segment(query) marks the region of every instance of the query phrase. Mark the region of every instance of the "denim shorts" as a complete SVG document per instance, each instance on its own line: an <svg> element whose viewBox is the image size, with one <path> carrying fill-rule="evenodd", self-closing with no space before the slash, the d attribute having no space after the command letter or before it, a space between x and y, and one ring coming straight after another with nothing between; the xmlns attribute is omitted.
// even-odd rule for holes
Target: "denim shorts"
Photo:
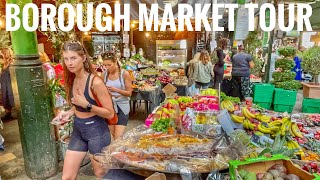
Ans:
<svg viewBox="0 0 320 180"><path fill-rule="evenodd" d="M104 118L97 116L92 116L94 117L85 118L81 118L75 117L74 122L73 131L71 137L71 139L68 146L68 150L85 152L89 151L89 153L93 155L97 153L101 153L101 151L104 147L108 146L111 142L111 137L109 129L107 124Z"/></svg>
<svg viewBox="0 0 320 180"><path fill-rule="evenodd" d="M117 125L120 125L127 126L127 125L129 118L129 114L125 115L119 106L117 106L118 111L117 115L118 117L118 121Z"/></svg>

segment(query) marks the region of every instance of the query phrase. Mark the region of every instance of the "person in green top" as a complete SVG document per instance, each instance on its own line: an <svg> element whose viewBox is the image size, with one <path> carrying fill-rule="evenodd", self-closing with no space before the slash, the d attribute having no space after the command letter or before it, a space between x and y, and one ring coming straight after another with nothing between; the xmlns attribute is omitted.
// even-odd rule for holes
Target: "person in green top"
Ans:
<svg viewBox="0 0 320 180"><path fill-rule="evenodd" d="M214 75L212 62L211 64L210 60L210 56L208 52L209 51L203 50L201 53L200 57L200 61L195 64L194 72L193 76L193 80L195 81L196 88L201 89L206 89L209 87L211 80L213 77Z"/></svg>

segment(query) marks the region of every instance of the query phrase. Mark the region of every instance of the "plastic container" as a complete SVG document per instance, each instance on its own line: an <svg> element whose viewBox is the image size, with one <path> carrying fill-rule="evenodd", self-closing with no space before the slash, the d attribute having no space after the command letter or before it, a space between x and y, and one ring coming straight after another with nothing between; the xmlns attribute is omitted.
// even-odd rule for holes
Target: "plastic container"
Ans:
<svg viewBox="0 0 320 180"><path fill-rule="evenodd" d="M254 93L253 98L254 96L254 102L267 102L272 103L273 101L274 92L275 88L274 85L270 84L257 83L259 84L255 84L253 89Z"/></svg>
<svg viewBox="0 0 320 180"><path fill-rule="evenodd" d="M256 104L262 107L262 108L270 110L271 108L272 103L270 102L255 102L255 104Z"/></svg>
<svg viewBox="0 0 320 180"><path fill-rule="evenodd" d="M303 101L302 107L303 105L302 112L307 113L320 113L320 99L317 99L305 98Z"/></svg>
<svg viewBox="0 0 320 180"><path fill-rule="evenodd" d="M296 102L297 91L286 90L279 88L275 88L274 98L274 102L272 103L279 105L279 104L282 105L287 105L294 106Z"/></svg>
<svg viewBox="0 0 320 180"><path fill-rule="evenodd" d="M311 107L305 106L302 108L302 112L305 113L320 113L320 107Z"/></svg>
<svg viewBox="0 0 320 180"><path fill-rule="evenodd" d="M293 110L294 106L290 105L275 104L274 105L274 111L279 112L286 112L291 113Z"/></svg>

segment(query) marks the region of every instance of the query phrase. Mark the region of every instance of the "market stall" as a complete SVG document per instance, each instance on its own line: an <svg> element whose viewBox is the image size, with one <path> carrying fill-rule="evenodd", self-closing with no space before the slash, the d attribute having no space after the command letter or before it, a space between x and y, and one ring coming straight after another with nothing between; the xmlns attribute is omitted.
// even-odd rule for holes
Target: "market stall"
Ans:
<svg viewBox="0 0 320 180"><path fill-rule="evenodd" d="M226 96L223 92L219 97L217 91L212 89L202 90L201 94L193 97L179 96L168 98L149 115L144 125L139 126L131 130L120 139L116 141L106 148L103 153L104 161L113 168L123 168L137 172L141 171L156 172L194 176L206 174L210 177L229 177L239 179L261 179L269 177L276 178L276 177L302 179L312 179L314 171L310 172L293 164L299 162L303 167L308 165L307 161L319 159L319 147L313 143L320 137L317 128L320 116L316 114L294 114L280 113L264 109L254 104L250 101L242 102L237 98ZM250 169L254 166L261 168ZM316 153L318 158L314 158Z"/></svg>

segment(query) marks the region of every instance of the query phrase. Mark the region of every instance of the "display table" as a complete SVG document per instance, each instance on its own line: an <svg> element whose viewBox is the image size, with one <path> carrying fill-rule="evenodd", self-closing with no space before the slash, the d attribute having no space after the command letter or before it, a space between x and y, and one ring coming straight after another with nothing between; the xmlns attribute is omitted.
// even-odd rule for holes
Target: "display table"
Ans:
<svg viewBox="0 0 320 180"><path fill-rule="evenodd" d="M146 108L147 112L147 114L150 114L153 110L155 107L159 106L160 102L160 96L161 88L159 87L152 91L146 91L134 90L131 97L132 107L132 112L135 113L135 106L137 101L145 101Z"/></svg>

